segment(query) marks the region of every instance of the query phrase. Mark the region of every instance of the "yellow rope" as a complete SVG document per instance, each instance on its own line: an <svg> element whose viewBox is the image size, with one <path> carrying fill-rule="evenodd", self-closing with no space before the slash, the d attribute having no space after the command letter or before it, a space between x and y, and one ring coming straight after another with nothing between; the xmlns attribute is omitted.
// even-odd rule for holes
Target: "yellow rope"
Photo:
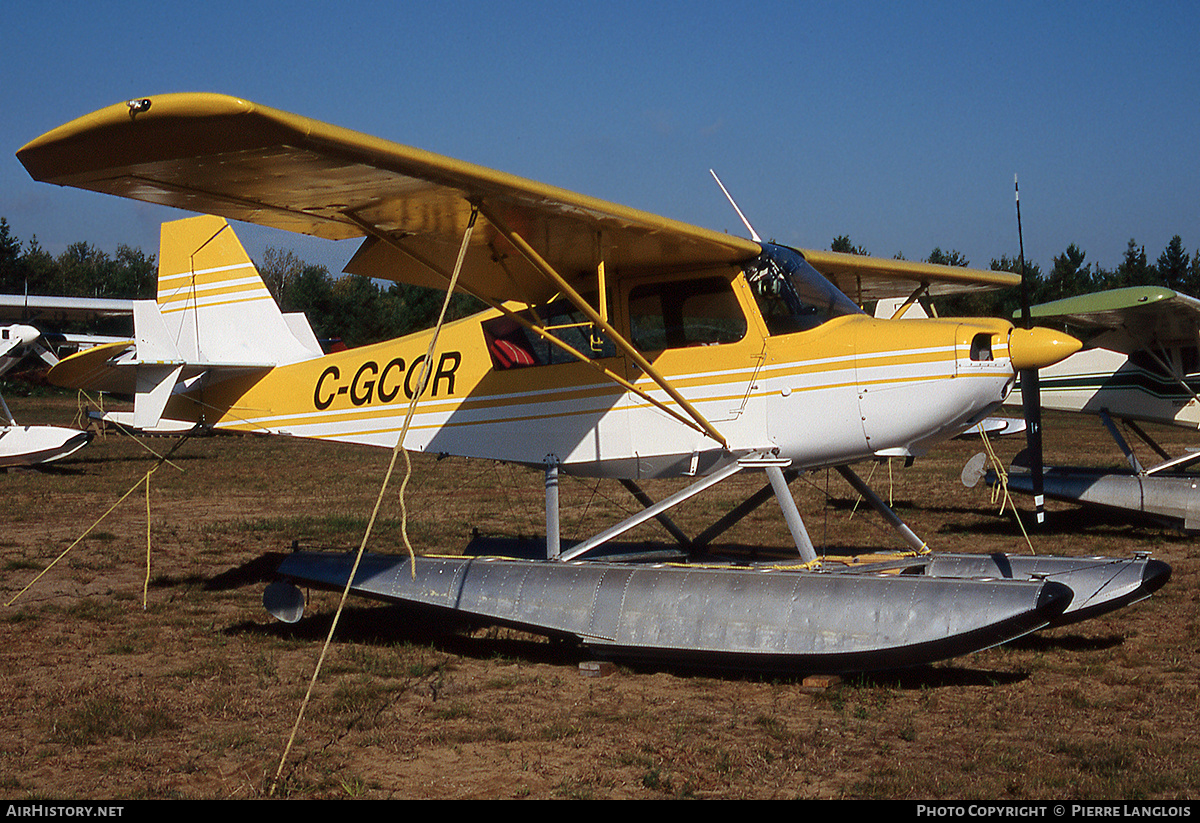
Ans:
<svg viewBox="0 0 1200 823"><path fill-rule="evenodd" d="M149 477L163 465L179 446L189 438L195 429L183 435L167 453L159 458L158 462L69 546L32 580L4 605L10 606L44 576L71 551L144 482L146 486L147 506L147 549L149 558L150 529L149 520ZM146 588L148 588L148 569Z"/></svg>
<svg viewBox="0 0 1200 823"><path fill-rule="evenodd" d="M122 502L145 481L143 477L120 498L67 548L28 584L9 600L6 605L11 605L22 595L35 584L72 550Z"/></svg>
<svg viewBox="0 0 1200 823"><path fill-rule="evenodd" d="M454 270L450 280L437 322L433 329L418 384L412 396L374 507L324 643L271 786L268 794L273 796L311 696L357 572L379 510L399 452L404 451L406 466L406 475L401 487L400 498L402 513L402 535L410 556L412 576L415 580L415 555L407 534L407 520L404 490L411 476L411 460L403 445L418 401L426 386L436 345L462 266L478 213L474 206L464 235Z"/></svg>
<svg viewBox="0 0 1200 823"><path fill-rule="evenodd" d="M82 390L77 391L77 401L76 414L73 420L73 427L82 429L90 422L87 417L86 408L87 410L86 396Z"/></svg>
<svg viewBox="0 0 1200 823"><path fill-rule="evenodd" d="M157 458L163 459L163 455L157 452L144 442L136 437L134 433L116 421L101 418L103 425L98 427L103 437L109 425L116 427L119 432L128 437L135 443ZM80 390L78 395L94 406L103 414L103 408L102 403L92 400L84 391ZM184 469L168 460L164 461L182 473ZM196 429L188 431L186 436L190 436Z"/></svg>
<svg viewBox="0 0 1200 823"><path fill-rule="evenodd" d="M999 513L1002 515L1006 507L1011 505L1015 519L1032 554L1037 554L1035 549L1020 517L1017 508L1012 500L1008 490L1008 474L994 450L984 428L980 427L981 438L989 459L993 466L997 476L997 484L993 487L992 498L993 504L1000 498L1001 505Z"/></svg>
<svg viewBox="0 0 1200 823"><path fill-rule="evenodd" d="M848 519L853 519L859 505L863 500L862 496L858 495L853 505ZM873 477L873 474L879 462L873 462L866 481L868 485ZM890 469L890 458L889 460L889 471Z"/></svg>
<svg viewBox="0 0 1200 823"><path fill-rule="evenodd" d="M144 479L145 487L146 517L146 574L143 587L143 610L146 610L148 601L148 587L150 579L151 567L151 519L150 496L150 474L148 473Z"/></svg>

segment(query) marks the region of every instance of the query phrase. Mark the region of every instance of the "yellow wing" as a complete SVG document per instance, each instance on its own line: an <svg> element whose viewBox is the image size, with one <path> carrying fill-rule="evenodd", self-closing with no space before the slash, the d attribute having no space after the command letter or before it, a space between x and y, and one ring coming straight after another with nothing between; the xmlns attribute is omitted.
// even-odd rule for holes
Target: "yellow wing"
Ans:
<svg viewBox="0 0 1200 823"><path fill-rule="evenodd" d="M749 259L760 253L757 244L304 118L231 97L207 94L172 94L111 106L61 126L23 147L17 155L33 178L332 239L359 237L385 238L448 270L452 268L474 203L481 204L528 240L565 277L594 274L602 255L608 269L628 270L646 266L711 264ZM543 301L556 293L487 221L479 221L460 277L465 290L497 300ZM359 256L358 273L443 288L445 282L411 264L397 268L370 251L370 243Z"/></svg>
<svg viewBox="0 0 1200 823"><path fill-rule="evenodd" d="M873 257L844 253L803 249L802 253L809 263L829 279L845 294L861 304L881 299L907 296L923 286L929 295L941 295L964 291L1015 287L1020 284L1020 277L1014 273Z"/></svg>
<svg viewBox="0 0 1200 823"><path fill-rule="evenodd" d="M135 340L127 340L108 343L87 348L65 358L51 368L47 376L52 384L65 387L132 395L136 390L136 376L133 369L121 369L114 366L112 360L135 346Z"/></svg>
<svg viewBox="0 0 1200 823"><path fill-rule="evenodd" d="M599 263L615 276L648 268L699 266L746 261L760 253L759 243L646 213L230 97L211 94L170 94L114 105L66 124L30 142L16 154L33 178L332 239L368 237L346 271L425 286L444 287L444 278L409 259L421 260L444 273L452 269L473 205L482 206L485 219L477 222L459 279L464 290L494 301L543 302L562 290L515 249L508 238L518 234L564 279L577 285L594 282ZM920 284L985 287L1014 285L1014 277L999 273L804 250L810 262L856 300L906 295ZM506 224L506 234L487 217Z"/></svg>

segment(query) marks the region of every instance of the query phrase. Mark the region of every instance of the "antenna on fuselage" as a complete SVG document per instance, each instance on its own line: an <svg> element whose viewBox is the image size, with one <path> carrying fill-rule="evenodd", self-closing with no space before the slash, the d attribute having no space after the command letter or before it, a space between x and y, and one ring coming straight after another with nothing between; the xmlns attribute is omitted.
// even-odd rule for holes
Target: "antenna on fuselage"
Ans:
<svg viewBox="0 0 1200 823"><path fill-rule="evenodd" d="M759 243L763 242L756 232L747 219L717 175L711 168L710 173L728 200L751 235L751 239Z"/></svg>

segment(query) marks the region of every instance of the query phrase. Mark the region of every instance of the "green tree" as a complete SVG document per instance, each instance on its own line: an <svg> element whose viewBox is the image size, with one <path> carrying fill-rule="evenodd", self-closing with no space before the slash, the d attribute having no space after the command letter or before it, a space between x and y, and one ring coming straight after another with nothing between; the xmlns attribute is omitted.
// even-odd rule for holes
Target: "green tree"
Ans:
<svg viewBox="0 0 1200 823"><path fill-rule="evenodd" d="M27 244L22 259L26 280L27 291L31 294L50 294L52 286L58 279L58 263L47 251L42 248L35 235Z"/></svg>
<svg viewBox="0 0 1200 823"><path fill-rule="evenodd" d="M834 238L831 244L831 250L835 252L847 253L859 255L868 255L869 253L863 246L853 244L848 235L841 235Z"/></svg>
<svg viewBox="0 0 1200 823"><path fill-rule="evenodd" d="M306 265L293 251L267 247L264 251L263 261L256 266L267 288L281 306L285 304L288 289L292 286Z"/></svg>
<svg viewBox="0 0 1200 823"><path fill-rule="evenodd" d="M19 294L24 293L26 281L28 273L24 262L19 239L12 235L10 227L6 219L0 217L0 293Z"/></svg>
<svg viewBox="0 0 1200 823"><path fill-rule="evenodd" d="M1146 285L1153 281L1153 275L1148 265L1144 246L1139 246L1133 237L1128 242L1121 262L1115 271L1110 281L1100 285L1113 288Z"/></svg>
<svg viewBox="0 0 1200 823"><path fill-rule="evenodd" d="M969 260L959 252L955 250L945 252L939 247L935 247L928 257L926 258L926 262L935 264L964 267L969 266Z"/></svg>
<svg viewBox="0 0 1200 823"><path fill-rule="evenodd" d="M1054 300L1091 292L1094 286L1092 266L1089 262L1085 264L1086 254L1074 244L1070 244L1064 253L1055 257L1053 268L1045 283L1045 293L1041 299L1046 300Z"/></svg>
<svg viewBox="0 0 1200 823"><path fill-rule="evenodd" d="M340 336L333 326L333 303L332 280L327 269L323 266L315 265L305 265L295 276L280 301L282 310L286 312L301 312L305 314L316 336L320 339L336 338Z"/></svg>
<svg viewBox="0 0 1200 823"><path fill-rule="evenodd" d="M1185 290L1191 286L1189 274L1189 258L1179 235L1175 235L1158 259L1156 269L1159 281L1170 289Z"/></svg>
<svg viewBox="0 0 1200 823"><path fill-rule="evenodd" d="M117 247L110 293L117 297L142 298L151 298L157 294L157 261L155 255L147 255L139 248L121 244Z"/></svg>
<svg viewBox="0 0 1200 823"><path fill-rule="evenodd" d="M114 258L86 242L77 242L70 245L55 261L55 270L47 285L52 295L119 298L152 298L156 291L156 265L154 256L147 256L142 251L123 244L119 245Z"/></svg>

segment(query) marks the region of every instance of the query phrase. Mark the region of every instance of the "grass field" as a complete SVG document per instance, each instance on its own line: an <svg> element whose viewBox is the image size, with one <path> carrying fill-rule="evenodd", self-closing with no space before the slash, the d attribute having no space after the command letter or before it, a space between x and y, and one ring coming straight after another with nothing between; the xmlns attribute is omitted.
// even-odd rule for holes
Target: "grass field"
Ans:
<svg viewBox="0 0 1200 823"><path fill-rule="evenodd" d="M0 790L5 798L878 798L1014 800L1187 799L1200 791L1200 547L1182 533L1052 503L1049 532L1031 536L1037 553L1125 556L1144 549L1173 566L1173 580L1152 599L1115 614L927 668L846 680L830 689L807 688L800 680L622 666L599 678L580 672L584 657L571 646L495 627L459 632L404 610L354 599L348 603L290 751L283 757L336 607L336 595L317 592L299 624L277 624L263 610L260 597L276 561L293 546L358 548L391 455L384 450L263 437L193 437L150 477L149 494L138 483L174 441L107 434L59 466L0 474L0 549L4 602L0 625ZM417 552L460 552L473 532L527 536L543 530L542 475L509 465L417 456L406 495L408 533ZM907 469L897 463L860 467L875 488L935 550L1029 552L1018 523L981 488L964 489L958 474L979 443L953 442ZM900 541L834 473L804 476L792 487L815 543L830 551L900 547ZM563 484L563 536L581 538L639 507L616 482L565 478ZM1050 460L1120 465L1120 457L1096 420L1051 415L1045 427ZM693 530L762 484L760 477L734 480L684 505L676 520ZM776 506L766 505L727 536L730 541L780 549L790 542ZM369 550L403 553L398 474L391 482ZM69 422L76 412L75 398L7 398L21 422ZM1154 431L1176 450L1190 443L1187 432ZM681 484L645 484L656 499ZM1007 459L1023 444L998 444Z"/></svg>

